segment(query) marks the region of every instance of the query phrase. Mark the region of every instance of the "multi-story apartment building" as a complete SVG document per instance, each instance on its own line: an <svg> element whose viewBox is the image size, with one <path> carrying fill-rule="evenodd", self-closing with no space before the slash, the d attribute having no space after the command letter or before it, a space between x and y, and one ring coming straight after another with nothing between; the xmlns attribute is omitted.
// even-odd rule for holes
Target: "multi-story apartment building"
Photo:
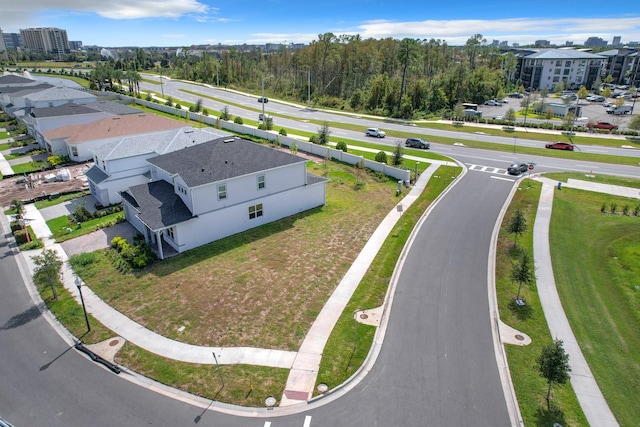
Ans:
<svg viewBox="0 0 640 427"><path fill-rule="evenodd" d="M610 75L613 79L610 83L623 85L625 84L637 86L640 84L640 55L638 49L618 48L598 53L605 57L606 61L603 65L602 75L603 79Z"/></svg>
<svg viewBox="0 0 640 427"><path fill-rule="evenodd" d="M545 89L552 90L560 81L568 88L577 88L584 86L590 89L593 84L600 75L603 65L606 60L604 56L594 54L573 49L530 49L526 50L517 50L513 52L518 60L515 75L515 81L527 88L538 90Z"/></svg>
<svg viewBox="0 0 640 427"><path fill-rule="evenodd" d="M58 55L62 55L70 52L69 43L66 30L49 27L47 28L36 28L20 29L20 34L22 35L26 49L36 52L52 53Z"/></svg>

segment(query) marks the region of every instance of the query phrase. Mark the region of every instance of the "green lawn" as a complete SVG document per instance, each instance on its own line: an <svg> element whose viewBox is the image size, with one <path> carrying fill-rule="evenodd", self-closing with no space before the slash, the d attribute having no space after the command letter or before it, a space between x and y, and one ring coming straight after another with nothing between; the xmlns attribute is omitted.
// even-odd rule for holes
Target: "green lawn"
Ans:
<svg viewBox="0 0 640 427"><path fill-rule="evenodd" d="M640 204L640 200L615 197L603 194L564 188L555 193L551 226L551 245L554 273L562 303L575 335L594 375L609 405L621 426L638 426L638 411L637 398L640 387L640 264L640 217L622 215L621 211L626 204L632 210ZM611 206L617 203L617 214L611 214ZM601 208L604 203L608 213L601 213Z"/></svg>
<svg viewBox="0 0 640 427"><path fill-rule="evenodd" d="M538 298L535 285L530 288L522 287L521 296L526 302L526 306L520 307L513 302L517 292L517 284L512 283L510 279L512 265L519 257L522 251L526 249L533 258L533 246L532 233L541 186L541 183L525 180L520 183L520 190L516 192L506 214L499 235L496 256L496 288L500 317L505 323L531 336L532 344L523 347L510 345L506 345L506 349L511 376L525 426L547 427L557 423L566 426L588 426L570 383L563 386L554 386L552 394L551 408L547 409L546 397L547 383L539 374L537 368L537 360L544 346L553 342ZM518 248L514 250L514 236L507 233L508 220L519 207L524 212L529 229L518 238Z"/></svg>
<svg viewBox="0 0 640 427"><path fill-rule="evenodd" d="M124 220L124 214L122 211L99 218L97 218L81 223L81 226L70 223L66 216L58 217L47 221L47 224L52 233L52 235L58 244L59 243L77 237L88 234L99 229L115 224Z"/></svg>

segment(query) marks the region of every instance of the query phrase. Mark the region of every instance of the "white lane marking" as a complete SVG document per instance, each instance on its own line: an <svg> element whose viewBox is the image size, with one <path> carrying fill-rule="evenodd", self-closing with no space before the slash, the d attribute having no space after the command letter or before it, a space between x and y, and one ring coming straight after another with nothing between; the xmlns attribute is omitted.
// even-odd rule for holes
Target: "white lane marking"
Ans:
<svg viewBox="0 0 640 427"><path fill-rule="evenodd" d="M492 179L496 179L501 180L512 182L516 181L514 180L516 179L511 179L504 177L502 177L494 176L493 175L489 177Z"/></svg>
<svg viewBox="0 0 640 427"><path fill-rule="evenodd" d="M305 419L303 426L304 427L310 427L312 417L310 416L306 416Z"/></svg>
<svg viewBox="0 0 640 427"><path fill-rule="evenodd" d="M264 425L264 427L269 427L271 426L271 422L267 421L266 421Z"/></svg>

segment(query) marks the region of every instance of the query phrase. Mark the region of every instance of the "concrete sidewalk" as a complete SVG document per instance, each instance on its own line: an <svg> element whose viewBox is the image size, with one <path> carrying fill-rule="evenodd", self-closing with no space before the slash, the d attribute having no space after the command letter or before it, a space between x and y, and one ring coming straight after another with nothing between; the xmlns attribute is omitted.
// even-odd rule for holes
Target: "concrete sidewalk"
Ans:
<svg viewBox="0 0 640 427"><path fill-rule="evenodd" d="M556 181L538 177L534 179L543 182L533 233L534 255L538 294L549 329L553 338L563 340L565 348L570 358L569 362L572 370L571 375L571 383L583 411L591 426L610 427L619 426L598 386L583 355L563 309L556 287L552 266L549 241L549 229ZM620 195L633 190L625 187L611 188L614 186L578 181L577 183L570 180L566 187L583 188L602 192L606 189ZM639 191L634 190L636 197Z"/></svg>
<svg viewBox="0 0 640 427"><path fill-rule="evenodd" d="M156 354L172 359L191 363L210 364L216 363L212 353L216 354L217 362L221 364L236 364L240 363L293 369L287 387L308 397L312 393L323 349L327 339L342 311L388 234L402 214L417 198L425 187L433 172L442 164L452 164L433 160L431 165L420 177L418 182L394 209L388 215L375 232L351 268L340 283L312 326L298 352L242 347L203 347L191 345L169 339L147 329L123 315L103 301L87 287L82 288L87 311L100 322L126 340ZM79 295L76 283L76 276L67 262L68 255L61 244L56 244L51 238L52 234L43 215L33 204L26 204L25 209L25 216L37 237L42 240L46 249L54 249L65 262L63 269L63 284L79 303ZM31 273L34 266L31 257L42 251L31 251L22 254ZM68 207L46 208L44 212L50 218L48 209L55 210L55 214L67 212ZM297 374L308 368L313 370L313 377ZM308 399L284 399L288 404ZM108 246L108 241L89 236L88 239L104 241L103 246Z"/></svg>

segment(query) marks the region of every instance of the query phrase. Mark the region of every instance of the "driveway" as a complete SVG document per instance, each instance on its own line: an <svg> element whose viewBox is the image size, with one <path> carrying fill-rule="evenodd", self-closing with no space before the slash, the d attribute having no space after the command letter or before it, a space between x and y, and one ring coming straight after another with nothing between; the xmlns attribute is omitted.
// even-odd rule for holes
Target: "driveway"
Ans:
<svg viewBox="0 0 640 427"><path fill-rule="evenodd" d="M137 230L127 222L122 222L110 227L104 228L88 234L61 243L61 246L68 256L84 253L91 252L109 247L113 238L117 236L126 238L128 242L133 242L133 237L137 234Z"/></svg>

